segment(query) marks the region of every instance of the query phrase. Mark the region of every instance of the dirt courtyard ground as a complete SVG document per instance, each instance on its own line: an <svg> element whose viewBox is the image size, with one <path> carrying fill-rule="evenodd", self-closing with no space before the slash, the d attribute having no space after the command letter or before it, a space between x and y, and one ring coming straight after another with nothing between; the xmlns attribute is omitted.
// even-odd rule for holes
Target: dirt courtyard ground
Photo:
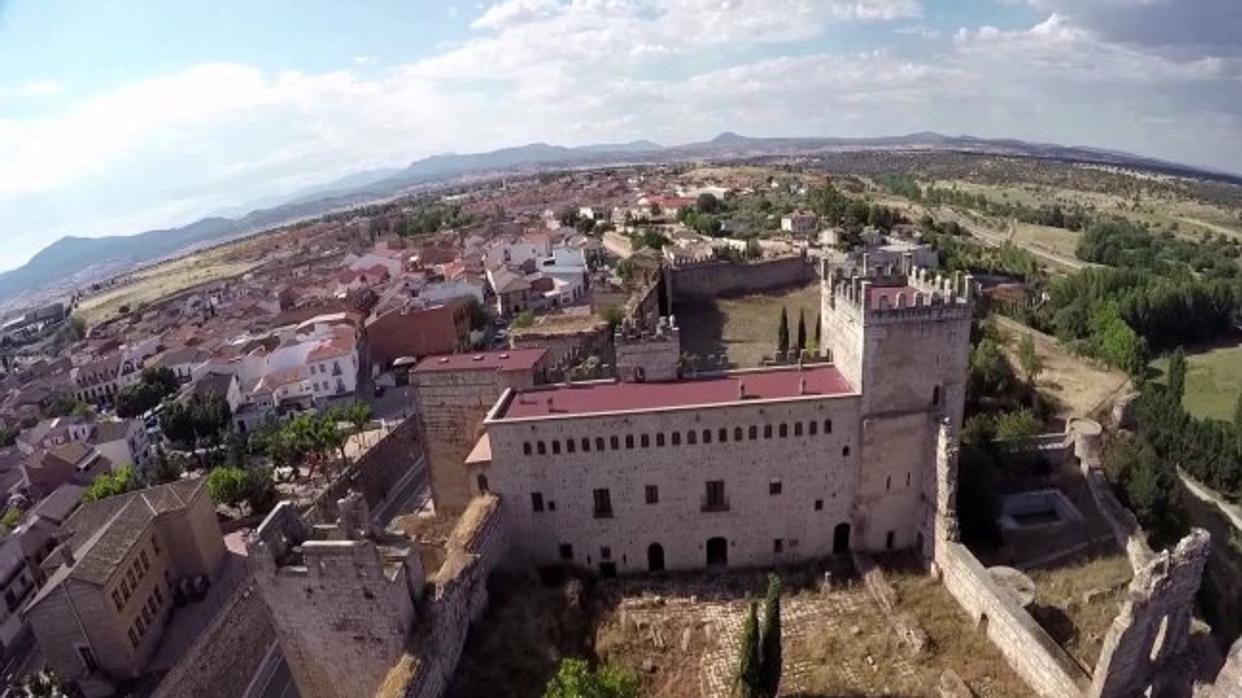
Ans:
<svg viewBox="0 0 1242 698"><path fill-rule="evenodd" d="M796 340L799 311L804 311L808 341L813 341L815 334L814 327L820 311L820 291L818 281L806 286L734 297L723 297L708 301L698 300L676 304L674 310L681 333L682 352L699 357L699 366L719 368L719 363L705 362L706 357L715 357L722 353L726 354L730 369L761 366L764 358L773 356L776 349L780 309L785 308L788 318L791 344Z"/></svg>

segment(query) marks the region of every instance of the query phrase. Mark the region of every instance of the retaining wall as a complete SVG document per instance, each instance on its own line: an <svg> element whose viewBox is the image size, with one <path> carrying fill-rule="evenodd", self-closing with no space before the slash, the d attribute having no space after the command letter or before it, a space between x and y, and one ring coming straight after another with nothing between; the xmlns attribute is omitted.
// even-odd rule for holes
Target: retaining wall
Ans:
<svg viewBox="0 0 1242 698"><path fill-rule="evenodd" d="M677 302L687 298L713 298L723 295L751 293L809 283L818 278L815 267L809 260L801 257L787 257L750 263L738 263L722 261L703 263L681 268L672 268L668 276L670 284L669 297Z"/></svg>
<svg viewBox="0 0 1242 698"><path fill-rule="evenodd" d="M1090 684L1090 677L1011 596L997 585L982 565L964 545L944 540L937 549L936 560L945 587L973 619L983 627L990 641L999 649L1013 669L1040 695L1063 697L1081 696Z"/></svg>

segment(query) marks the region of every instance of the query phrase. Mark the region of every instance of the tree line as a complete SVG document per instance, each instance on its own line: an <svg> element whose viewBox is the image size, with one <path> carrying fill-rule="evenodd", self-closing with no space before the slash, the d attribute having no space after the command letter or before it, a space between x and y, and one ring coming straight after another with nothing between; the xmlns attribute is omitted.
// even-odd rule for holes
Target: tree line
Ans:
<svg viewBox="0 0 1242 698"><path fill-rule="evenodd" d="M930 205L948 205L971 209L986 215L1013 219L1021 222L1076 231L1085 228L1093 219L1087 210L1079 206L1063 207L1057 204L1034 207L1016 202L992 200L982 193L974 193L956 188L921 187L910 175L888 175L879 178L878 182L890 193Z"/></svg>

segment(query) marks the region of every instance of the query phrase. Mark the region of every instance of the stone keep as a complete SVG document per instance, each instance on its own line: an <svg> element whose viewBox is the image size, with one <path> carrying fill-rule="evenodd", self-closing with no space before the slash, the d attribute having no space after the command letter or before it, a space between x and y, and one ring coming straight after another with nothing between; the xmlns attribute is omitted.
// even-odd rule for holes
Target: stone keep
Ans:
<svg viewBox="0 0 1242 698"><path fill-rule="evenodd" d="M673 318L661 317L653 333L620 326L614 335L618 379L626 382L669 381L677 379L680 356L679 331Z"/></svg>
<svg viewBox="0 0 1242 698"><path fill-rule="evenodd" d="M425 581L417 551L409 540L370 532L369 515L363 498L354 492L338 502L340 519L337 524L308 527L290 502L281 502L247 540L248 558L258 589L272 613L281 647L300 692L306 698L342 698L373 694L406 648L406 639L415 620L415 601Z"/></svg>

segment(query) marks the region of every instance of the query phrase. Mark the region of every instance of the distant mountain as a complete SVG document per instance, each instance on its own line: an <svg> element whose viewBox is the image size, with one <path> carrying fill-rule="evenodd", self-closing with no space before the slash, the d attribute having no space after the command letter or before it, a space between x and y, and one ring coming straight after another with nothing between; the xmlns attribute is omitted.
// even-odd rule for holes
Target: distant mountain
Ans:
<svg viewBox="0 0 1242 698"><path fill-rule="evenodd" d="M71 279L76 283L147 263L191 248L286 224L294 221L389 198L428 184L508 172L527 172L551 168L653 163L700 159L723 159L770 155L803 154L836 150L885 149L943 150L1050 159L1148 169L1167 174L1213 179L1242 185L1242 177L1116 151L1005 139L985 139L966 135L952 136L927 131L898 136L863 138L753 138L725 131L709 141L665 147L647 140L569 147L538 143L474 154L443 154L420 159L403 168L367 170L283 196L258 201L251 207L234 207L228 216L210 217L185 226L127 236L64 238L44 249L22 267L0 274L0 296L7 297L30 291L61 286Z"/></svg>

